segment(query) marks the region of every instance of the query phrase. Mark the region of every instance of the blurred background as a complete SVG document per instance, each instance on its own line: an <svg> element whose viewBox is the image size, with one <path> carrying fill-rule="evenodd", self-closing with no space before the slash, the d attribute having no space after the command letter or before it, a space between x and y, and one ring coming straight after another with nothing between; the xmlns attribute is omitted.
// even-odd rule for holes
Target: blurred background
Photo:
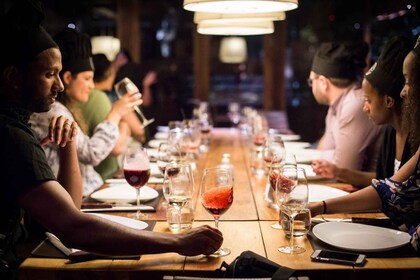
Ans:
<svg viewBox="0 0 420 280"><path fill-rule="evenodd" d="M414 40L420 32L420 23L414 12L414 0L300 0L298 8L287 12L285 20L275 22L275 30L273 34L263 35L243 36L247 47L245 60L239 63L225 63L220 60L219 53L221 42L225 36L203 35L197 33L192 12L183 9L181 0L45 0L46 16L44 26L53 35L69 24L73 24L77 29L92 36L111 36L119 39L121 48L129 50L134 62L141 64L141 77L150 69L158 72L158 82L152 86L153 104L144 110L145 114L156 119L152 129L158 125L167 125L168 120L179 119L190 114L193 107L198 101L209 101L217 126L230 126L229 120L226 116L227 107L232 101L272 113L280 112L287 116L289 128L294 132L301 135L303 141L315 142L323 132L324 120L327 108L316 103L306 82L314 54L320 42L335 40L364 40L371 45L371 62L376 60L383 44L394 35L404 35Z"/></svg>

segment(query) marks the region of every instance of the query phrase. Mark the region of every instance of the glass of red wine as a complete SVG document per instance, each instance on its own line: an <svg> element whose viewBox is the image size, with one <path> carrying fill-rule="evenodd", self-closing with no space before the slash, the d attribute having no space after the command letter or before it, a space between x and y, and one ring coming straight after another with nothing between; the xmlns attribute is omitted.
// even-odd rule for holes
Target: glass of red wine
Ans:
<svg viewBox="0 0 420 280"><path fill-rule="evenodd" d="M277 181L276 195L279 200L281 197L281 211L289 217L290 229L290 234L289 245L280 247L278 250L283 253L290 254L299 254L305 252L305 248L294 244L294 220L297 215L307 207L308 201L308 184L305 171L303 168L290 166L286 166L283 170Z"/></svg>
<svg viewBox="0 0 420 280"><path fill-rule="evenodd" d="M284 196L276 197L276 192L278 185L278 180L282 175L283 170L288 167L292 167L297 168L296 158L294 154L289 153L279 154L273 156L271 166L270 164L267 181L269 185L270 190L273 194L272 201L275 206L271 207L279 211L279 219L281 215L281 209L280 211L282 201L284 200ZM275 229L281 229L280 221L274 223L271 227Z"/></svg>
<svg viewBox="0 0 420 280"><path fill-rule="evenodd" d="M124 175L127 182L136 189L137 207L139 208L135 215L136 220L146 216L140 209L140 190L148 181L150 177L150 163L146 148L134 146L136 147L129 147L126 152L124 159L123 170L124 168Z"/></svg>
<svg viewBox="0 0 420 280"><path fill-rule="evenodd" d="M201 202L204 208L214 217L215 223L215 227L218 228L220 216L224 214L231 206L233 202L233 177L230 169L215 167L213 168L206 168L202 176L200 191ZM219 257L229 255L231 251L226 248L220 248L210 256Z"/></svg>
<svg viewBox="0 0 420 280"><path fill-rule="evenodd" d="M180 233L182 228L181 223L182 210L184 206L188 204L191 200L193 196L194 192L194 182L193 173L191 167L189 163L179 162L171 162L166 165L164 178L163 189L163 193L166 200L168 204L174 207L178 211L177 220L178 228Z"/></svg>

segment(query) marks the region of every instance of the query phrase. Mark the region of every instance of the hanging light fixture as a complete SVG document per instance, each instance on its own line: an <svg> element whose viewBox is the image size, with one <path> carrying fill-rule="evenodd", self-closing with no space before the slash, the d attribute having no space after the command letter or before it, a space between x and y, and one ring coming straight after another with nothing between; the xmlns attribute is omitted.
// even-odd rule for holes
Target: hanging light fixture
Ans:
<svg viewBox="0 0 420 280"><path fill-rule="evenodd" d="M246 61L247 57L247 49L246 40L242 37L224 37L221 41L219 51L219 56L220 60L224 63L241 63Z"/></svg>
<svg viewBox="0 0 420 280"><path fill-rule="evenodd" d="M92 38L91 36L92 52L93 54L102 53L106 55L108 59L108 60L113 61L117 53L119 52L120 48L120 41L119 39L112 36L93 36Z"/></svg>
<svg viewBox="0 0 420 280"><path fill-rule="evenodd" d="M184 9L191 11L198 12L221 13L257 13L286 11L298 8L298 0L184 0L183 5Z"/></svg>
<svg viewBox="0 0 420 280"><path fill-rule="evenodd" d="M253 13L247 14L243 13L237 14L239 13L231 14L214 13L194 12L194 22L197 24L205 22L208 23L221 23L228 24L236 22L242 22L247 21L251 22L262 21L275 21L284 20L286 16L285 17L285 12L258 13Z"/></svg>
<svg viewBox="0 0 420 280"><path fill-rule="evenodd" d="M231 23L227 25L222 23L209 23L205 22L197 24L197 32L204 35L235 35L239 36L252 35L256 35L269 34L274 32L274 25L272 21L263 21L259 22L239 22Z"/></svg>

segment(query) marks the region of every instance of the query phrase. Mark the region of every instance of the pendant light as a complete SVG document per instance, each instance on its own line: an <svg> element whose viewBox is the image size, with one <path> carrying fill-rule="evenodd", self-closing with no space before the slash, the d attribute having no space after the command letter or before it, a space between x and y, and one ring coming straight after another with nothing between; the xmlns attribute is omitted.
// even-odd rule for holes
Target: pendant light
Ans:
<svg viewBox="0 0 420 280"><path fill-rule="evenodd" d="M224 63L242 63L246 61L247 57L247 47L245 38L241 37L225 37L221 39L219 51L219 56L220 60Z"/></svg>
<svg viewBox="0 0 420 280"><path fill-rule="evenodd" d="M120 49L120 41L119 39L112 36L93 36L92 38L91 36L92 52L93 54L102 53L106 55L108 59L108 60L113 61L116 55Z"/></svg>
<svg viewBox="0 0 420 280"><path fill-rule="evenodd" d="M258 13L271 12L286 11L298 8L298 0L184 0L183 5L184 9L191 11L198 12L221 13Z"/></svg>
<svg viewBox="0 0 420 280"><path fill-rule="evenodd" d="M256 35L269 34L274 32L274 25L272 21L262 21L258 22L238 22L232 23L227 25L222 23L212 23L202 22L197 25L197 32L204 35L236 35L240 36L251 35Z"/></svg>
<svg viewBox="0 0 420 280"><path fill-rule="evenodd" d="M251 22L262 21L274 21L285 20L285 12L256 13L252 13L248 14L242 13L228 14L216 13L194 12L194 21L196 24L205 22L208 23L221 23L228 24L236 22L242 22L247 21Z"/></svg>

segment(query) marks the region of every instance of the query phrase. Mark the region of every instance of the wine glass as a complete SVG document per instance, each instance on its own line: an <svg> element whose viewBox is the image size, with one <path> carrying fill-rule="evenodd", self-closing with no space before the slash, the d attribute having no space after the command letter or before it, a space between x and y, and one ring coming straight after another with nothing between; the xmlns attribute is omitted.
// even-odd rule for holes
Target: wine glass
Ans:
<svg viewBox="0 0 420 280"><path fill-rule="evenodd" d="M169 131L168 139L167 144L168 142L168 147L171 160L172 161L182 162L186 162L188 153L189 145L188 141L187 136L184 129L182 128L174 128Z"/></svg>
<svg viewBox="0 0 420 280"><path fill-rule="evenodd" d="M281 252L289 254L297 254L305 252L304 248L294 244L294 218L307 207L308 201L308 185L305 170L302 168L289 166L284 168L282 174L279 178L276 192L278 197L283 199L280 211L288 216L290 221L290 234L289 245L283 246L277 249Z"/></svg>
<svg viewBox="0 0 420 280"><path fill-rule="evenodd" d="M188 150L188 158L189 158L193 161L195 161L195 157L196 153L198 150L201 140L201 133L199 124L198 120L194 119L185 119L184 122L184 129L185 137L182 139L187 142Z"/></svg>
<svg viewBox="0 0 420 280"><path fill-rule="evenodd" d="M264 160L266 165L268 169L268 174L267 183L265 191L265 199L269 207L274 209L279 210L280 205L278 203L274 198L276 189L275 180L273 182L273 177L277 174L281 173L281 168L288 166L292 166L296 167L297 165L295 154L287 153L284 152L272 153L269 156L266 152L264 155Z"/></svg>
<svg viewBox="0 0 420 280"><path fill-rule="evenodd" d="M241 119L240 104L236 102L230 102L228 108L228 112L227 114L234 127L236 127L239 123Z"/></svg>
<svg viewBox="0 0 420 280"><path fill-rule="evenodd" d="M120 97L127 93L131 93L131 94L140 92L136 85L128 78L126 77L116 83L114 87L117 94ZM135 106L134 109L138 114L143 127L145 127L154 122L154 119L147 119L142 112L139 107Z"/></svg>
<svg viewBox="0 0 420 280"><path fill-rule="evenodd" d="M281 137L281 135L277 134L269 134L264 142L263 147L262 154L265 165L265 170L266 168L265 174L269 174L272 166L277 167L275 166L280 166L281 161L284 157L285 151L284 143ZM274 186L271 186L270 181L270 175L268 178L265 190L265 199L268 204L270 208L278 209L277 205L274 201L272 192L275 191Z"/></svg>
<svg viewBox="0 0 420 280"><path fill-rule="evenodd" d="M268 174L268 186L266 186L266 201L270 203L269 206L279 212L279 218L281 214L280 209L283 197L277 198L276 195L276 191L279 177L282 173L284 167L297 167L296 159L294 154L286 153L282 154L277 154L273 156L272 160ZM278 221L270 226L274 229L283 229Z"/></svg>
<svg viewBox="0 0 420 280"><path fill-rule="evenodd" d="M178 229L181 230L181 216L183 207L191 201L194 191L194 184L193 173L190 164L186 163L175 162L171 162L166 165L164 179L163 188L163 192L164 196L168 203L175 208L178 212Z"/></svg>
<svg viewBox="0 0 420 280"><path fill-rule="evenodd" d="M215 227L218 228L219 218L223 214L229 209L233 202L233 177L230 169L224 168L215 167L211 168L206 168L202 176L200 192L201 202L203 206L209 213L213 215L215 222ZM220 248L211 255L217 257L229 255L231 251L226 248Z"/></svg>
<svg viewBox="0 0 420 280"><path fill-rule="evenodd" d="M157 165L162 176L166 175L165 174L165 170L166 166L170 161L171 163L171 158L170 153L169 144L165 142L161 142L163 143L160 143L157 152Z"/></svg>
<svg viewBox="0 0 420 280"><path fill-rule="evenodd" d="M124 175L127 182L136 189L137 207L139 208L135 216L136 220L146 216L148 216L141 212L140 207L140 188L144 186L148 181L150 177L150 163L146 148L134 146L127 149L124 159L123 167L124 171Z"/></svg>

